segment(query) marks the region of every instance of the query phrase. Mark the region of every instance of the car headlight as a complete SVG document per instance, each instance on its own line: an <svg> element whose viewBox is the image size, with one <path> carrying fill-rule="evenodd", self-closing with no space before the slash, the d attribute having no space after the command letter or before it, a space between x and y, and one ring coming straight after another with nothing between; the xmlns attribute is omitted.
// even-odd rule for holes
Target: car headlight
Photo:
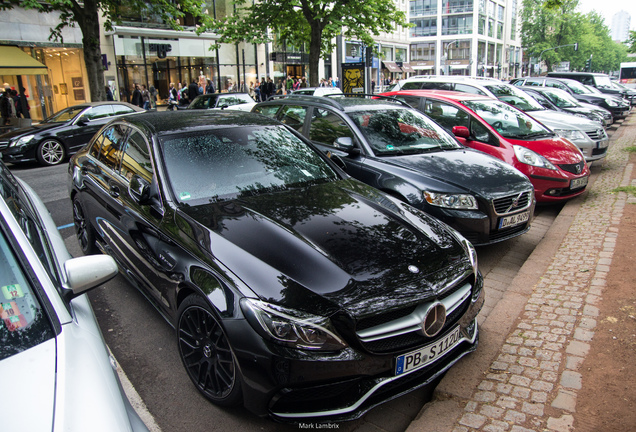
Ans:
<svg viewBox="0 0 636 432"><path fill-rule="evenodd" d="M513 146L515 154L519 162L533 166L550 169L556 171L557 169L554 165L543 156L525 147L517 145Z"/></svg>
<svg viewBox="0 0 636 432"><path fill-rule="evenodd" d="M273 341L292 348L314 350L332 351L344 349L347 345L335 332L329 318L319 316L291 309L254 299L242 298L241 305L250 323L261 334Z"/></svg>
<svg viewBox="0 0 636 432"><path fill-rule="evenodd" d="M11 143L10 146L13 147L22 146L20 145L26 144L32 140L35 136L34 134L30 135L23 136L16 140Z"/></svg>
<svg viewBox="0 0 636 432"><path fill-rule="evenodd" d="M619 103L613 100L609 99L610 100L607 100L608 105L612 107L618 107L619 105Z"/></svg>
<svg viewBox="0 0 636 432"><path fill-rule="evenodd" d="M423 191L423 197L429 204L441 207L455 209L466 209L470 210L474 209L478 209L477 200L472 195L462 194L448 194Z"/></svg>
<svg viewBox="0 0 636 432"><path fill-rule="evenodd" d="M553 129L554 132L558 135L564 138L566 138L572 141L582 140L586 140L586 135L582 132L578 130L558 129Z"/></svg>

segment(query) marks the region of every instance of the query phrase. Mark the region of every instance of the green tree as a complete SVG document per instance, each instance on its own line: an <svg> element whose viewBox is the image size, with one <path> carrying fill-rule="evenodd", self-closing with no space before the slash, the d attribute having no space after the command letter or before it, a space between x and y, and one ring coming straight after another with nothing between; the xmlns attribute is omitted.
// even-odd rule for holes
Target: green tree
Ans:
<svg viewBox="0 0 636 432"><path fill-rule="evenodd" d="M101 58L99 14L104 17L104 26L105 30L111 30L113 25L120 23L120 14L122 10L138 14L154 14L160 16L164 23L174 29L183 29L179 24L179 19L189 14L200 20L202 24L198 31L203 31L206 24L212 20L210 16L204 13L205 3L200 0L49 0L43 3L39 0L0 0L0 10L8 10L17 7L36 10L41 13L60 12L60 22L56 27L51 29L51 40L62 41L62 30L67 27L79 26L82 33L82 39L87 79L90 89L91 100L96 101L105 100L104 72Z"/></svg>
<svg viewBox="0 0 636 432"><path fill-rule="evenodd" d="M561 0L554 2L548 7L548 0L524 0L522 14L522 45L529 47L526 51L529 56L544 61L547 67L548 71L552 71L555 65L563 61L570 61L570 70L584 70L585 62L592 57L592 70L597 71L609 72L618 69L620 63L626 56L626 50L624 46L611 40L608 29L601 15L596 12L585 14L577 13L578 0ZM564 45L568 45L578 43L578 52L571 47L554 48Z"/></svg>
<svg viewBox="0 0 636 432"><path fill-rule="evenodd" d="M628 52L631 53L636 53L636 31L631 31L629 32L628 45L629 43Z"/></svg>
<svg viewBox="0 0 636 432"><path fill-rule="evenodd" d="M374 36L378 36L382 32L393 32L398 26L409 27L405 12L397 10L393 0L360 1L352 0L263 0L256 2L249 0L236 0L236 14L218 20L212 28L221 36L219 43L236 43L240 42L265 43L272 40L269 32L274 32L289 44L298 47L309 45L309 81L311 86L318 86L318 70L320 57L332 52L334 48L333 38L342 34L346 40L359 40L367 46L375 46Z"/></svg>

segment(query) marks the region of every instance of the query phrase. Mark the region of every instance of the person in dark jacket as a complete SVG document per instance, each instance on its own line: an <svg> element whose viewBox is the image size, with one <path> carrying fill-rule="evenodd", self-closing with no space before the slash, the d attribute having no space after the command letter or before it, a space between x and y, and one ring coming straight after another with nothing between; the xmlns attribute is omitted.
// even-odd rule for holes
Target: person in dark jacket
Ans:
<svg viewBox="0 0 636 432"><path fill-rule="evenodd" d="M205 91L206 95L207 94L215 93L215 88L213 83L209 78L207 81L207 85Z"/></svg>
<svg viewBox="0 0 636 432"><path fill-rule="evenodd" d="M105 86L106 100L109 101L114 101L114 97L112 92L109 86L107 85Z"/></svg>
<svg viewBox="0 0 636 432"><path fill-rule="evenodd" d="M143 100L141 92L138 85L136 84L137 83L133 84L133 89L131 102L132 104L140 107L143 108Z"/></svg>
<svg viewBox="0 0 636 432"><path fill-rule="evenodd" d="M199 87L194 79L193 79L191 83L188 87L188 97L191 103L199 94Z"/></svg>

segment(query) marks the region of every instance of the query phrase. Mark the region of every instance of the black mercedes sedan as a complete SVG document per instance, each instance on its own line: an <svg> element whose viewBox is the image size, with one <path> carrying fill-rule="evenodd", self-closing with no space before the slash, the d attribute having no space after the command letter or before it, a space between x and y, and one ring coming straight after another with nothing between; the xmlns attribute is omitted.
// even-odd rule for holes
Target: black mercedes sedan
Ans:
<svg viewBox="0 0 636 432"><path fill-rule="evenodd" d="M69 107L58 112L39 123L29 127L16 130L0 135L0 151L5 162L17 163L35 161L44 166L56 165L64 161L69 156L88 143L98 130L114 117L144 111L143 109L125 102L92 102Z"/></svg>
<svg viewBox="0 0 636 432"><path fill-rule="evenodd" d="M338 95L319 97L294 94L290 97L278 98L257 104L253 111L283 122L311 140L314 145L331 155L349 175L383 191L428 213L453 227L476 246L490 244L513 238L529 231L535 204L533 187L527 177L514 167L494 157L461 145L454 136L430 118L395 98L376 100Z"/></svg>
<svg viewBox="0 0 636 432"><path fill-rule="evenodd" d="M457 232L423 212L347 176L321 152L286 126L256 114L221 111L178 111L125 116L106 125L87 146L70 159L69 188L78 240L85 253L100 250L114 257L131 283L140 290L175 329L179 355L192 383L209 400L223 407L242 403L255 414L293 423L302 419L343 420L357 418L372 407L431 382L477 346L476 317L484 301L483 284L474 247Z"/></svg>

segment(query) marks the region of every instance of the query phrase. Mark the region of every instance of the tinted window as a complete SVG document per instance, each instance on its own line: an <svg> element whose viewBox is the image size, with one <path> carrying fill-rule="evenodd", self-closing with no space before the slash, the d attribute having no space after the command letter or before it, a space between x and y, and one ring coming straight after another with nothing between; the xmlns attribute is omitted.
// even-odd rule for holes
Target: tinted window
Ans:
<svg viewBox="0 0 636 432"><path fill-rule="evenodd" d="M129 128L122 125L113 125L105 130L103 133L103 139L98 160L111 169L115 171L118 169L125 137Z"/></svg>
<svg viewBox="0 0 636 432"><path fill-rule="evenodd" d="M264 106L258 106L254 108L253 112L261 114L266 116L272 118L276 117L276 114L280 108L280 106L278 105L268 105Z"/></svg>
<svg viewBox="0 0 636 432"><path fill-rule="evenodd" d="M153 169L150 155L148 145L142 134L138 131L134 131L129 138L122 158L121 171L121 175L125 177L129 180L136 174L140 176L149 182L153 179Z"/></svg>
<svg viewBox="0 0 636 432"><path fill-rule="evenodd" d="M418 109L420 100L422 98L412 96L394 95L393 97L399 100L403 101L413 108Z"/></svg>
<svg viewBox="0 0 636 432"><path fill-rule="evenodd" d="M113 115L113 109L111 105L102 105L100 106L92 107L85 112L84 115L87 120L94 120L102 118L109 117Z"/></svg>
<svg viewBox="0 0 636 432"><path fill-rule="evenodd" d="M426 87L422 87L422 83L420 82L407 82L401 85L401 87L402 90L411 90L424 88Z"/></svg>
<svg viewBox="0 0 636 432"><path fill-rule="evenodd" d="M495 145L497 144L497 140L493 137L488 128L478 121L476 120L472 120L470 128L471 134L474 138L477 141L488 144Z"/></svg>
<svg viewBox="0 0 636 432"><path fill-rule="evenodd" d="M320 156L286 128L278 126L266 127L233 127L225 129L217 129L195 134L184 134L162 138L162 152L171 189L179 202L193 205L213 202L306 186L338 179L337 175Z"/></svg>
<svg viewBox="0 0 636 432"><path fill-rule="evenodd" d="M530 86L542 86L543 84L543 80L535 79L528 79L525 81L525 85Z"/></svg>
<svg viewBox="0 0 636 432"><path fill-rule="evenodd" d="M119 104L114 104L113 106L112 104L113 110L113 115L120 115L133 113L135 112L132 108L125 105Z"/></svg>
<svg viewBox="0 0 636 432"><path fill-rule="evenodd" d="M302 129L306 117L307 111L307 107L289 105L285 105L279 114L278 119L282 122L299 131Z"/></svg>
<svg viewBox="0 0 636 432"><path fill-rule="evenodd" d="M100 150L104 137L103 135L99 135L94 141L89 150L89 154L94 157L98 159L99 155Z"/></svg>
<svg viewBox="0 0 636 432"><path fill-rule="evenodd" d="M483 91L474 86L458 83L455 86L454 90L457 91L474 94L482 95L486 95L487 94Z"/></svg>
<svg viewBox="0 0 636 432"><path fill-rule="evenodd" d="M567 86L565 85L559 81L553 80L546 80L545 85L547 87L559 88L560 89L567 90Z"/></svg>
<svg viewBox="0 0 636 432"><path fill-rule="evenodd" d="M447 149L452 149L460 147L456 140L435 123L417 111L408 109L385 109L385 110L354 112L348 115L360 129L374 152L377 156L400 154L416 154Z"/></svg>
<svg viewBox="0 0 636 432"><path fill-rule="evenodd" d="M326 109L314 108L309 131L309 137L311 140L329 145L332 145L338 137L353 137L353 133L347 124L341 117Z"/></svg>
<svg viewBox="0 0 636 432"><path fill-rule="evenodd" d="M216 101L218 96L206 96L204 97L198 97L194 99L194 100L188 108L193 109L203 109L214 108L216 105Z"/></svg>
<svg viewBox="0 0 636 432"><path fill-rule="evenodd" d="M450 132L454 126L462 126L469 127L468 116L462 109L451 104L435 100L427 99L424 106L424 113L426 114Z"/></svg>

